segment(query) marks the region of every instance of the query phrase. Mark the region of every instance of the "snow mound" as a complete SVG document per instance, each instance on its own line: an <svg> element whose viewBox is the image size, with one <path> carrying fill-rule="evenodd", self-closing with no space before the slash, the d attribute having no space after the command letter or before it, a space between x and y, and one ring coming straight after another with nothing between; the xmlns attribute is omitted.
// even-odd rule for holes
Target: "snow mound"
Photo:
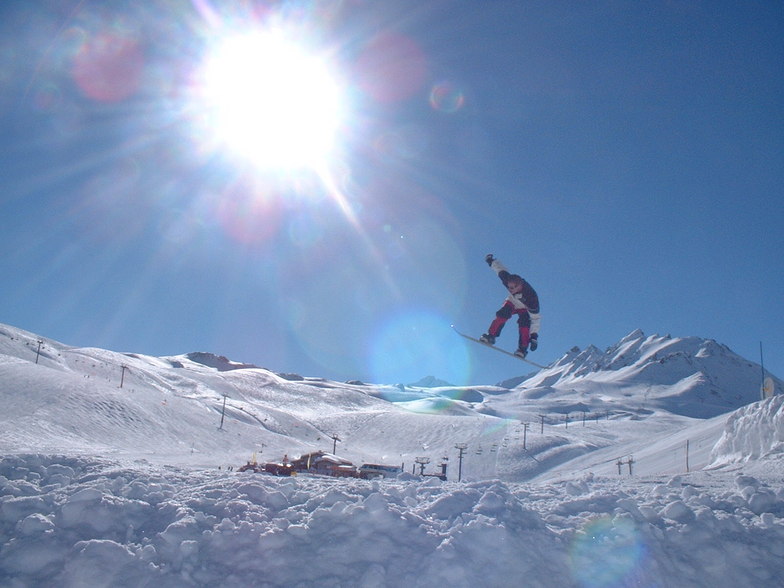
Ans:
<svg viewBox="0 0 784 588"><path fill-rule="evenodd" d="M724 432L714 448L712 455L713 466L782 456L784 452L784 396L775 396L771 398L740 409L731 414L727 420Z"/></svg>
<svg viewBox="0 0 784 588"><path fill-rule="evenodd" d="M730 487L705 474L698 478L669 477L642 486L589 476L563 483L531 487L491 480L460 484L418 479L410 475L384 481L342 480L315 477L279 478L261 474L155 467L140 461L128 465L87 457L21 455L0 459L0 581L4 586L179 587L218 586L453 586L459 588L521 585L566 587L640 585L674 585L716 588L770 586L783 576L784 492L753 476L738 476Z"/></svg>

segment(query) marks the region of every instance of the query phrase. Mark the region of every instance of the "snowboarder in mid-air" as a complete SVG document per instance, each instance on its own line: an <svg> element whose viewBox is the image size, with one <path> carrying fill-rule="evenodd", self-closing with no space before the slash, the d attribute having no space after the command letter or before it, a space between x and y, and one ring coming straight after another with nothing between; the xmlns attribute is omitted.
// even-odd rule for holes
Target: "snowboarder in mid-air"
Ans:
<svg viewBox="0 0 784 588"><path fill-rule="evenodd" d="M540 320L540 312L538 296L530 284L519 275L510 273L498 259L494 258L493 254L488 254L484 259L496 273L509 292L508 296L503 305L496 313L496 317L492 322L487 332L478 339L485 344L494 345L505 323L515 314L519 316L517 322L519 331L518 348L514 355L524 359L527 355L529 350L533 351L537 349Z"/></svg>

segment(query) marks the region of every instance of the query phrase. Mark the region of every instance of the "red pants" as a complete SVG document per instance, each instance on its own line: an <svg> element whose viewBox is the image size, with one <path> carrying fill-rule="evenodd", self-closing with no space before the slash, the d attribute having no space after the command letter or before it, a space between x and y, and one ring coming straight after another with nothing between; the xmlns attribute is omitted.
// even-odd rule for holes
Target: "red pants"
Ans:
<svg viewBox="0 0 784 588"><path fill-rule="evenodd" d="M487 333L494 337L498 337L506 323L514 313L518 315L518 326L519 332L518 349L527 349L530 339L530 327L531 323L530 316L527 309L514 309L505 305L496 313L496 317L492 322Z"/></svg>

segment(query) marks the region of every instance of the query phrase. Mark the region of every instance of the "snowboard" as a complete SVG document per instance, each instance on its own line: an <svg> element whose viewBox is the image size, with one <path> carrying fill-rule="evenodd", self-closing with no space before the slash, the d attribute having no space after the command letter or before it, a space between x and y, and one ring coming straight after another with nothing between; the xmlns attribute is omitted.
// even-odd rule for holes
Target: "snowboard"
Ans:
<svg viewBox="0 0 784 588"><path fill-rule="evenodd" d="M465 334L459 331L454 326L452 327L457 334L464 338L477 343L483 346L494 350L510 356L534 366L540 369L546 369L547 366L536 363L526 358L519 357L513 353L490 344L484 342L479 339Z"/></svg>

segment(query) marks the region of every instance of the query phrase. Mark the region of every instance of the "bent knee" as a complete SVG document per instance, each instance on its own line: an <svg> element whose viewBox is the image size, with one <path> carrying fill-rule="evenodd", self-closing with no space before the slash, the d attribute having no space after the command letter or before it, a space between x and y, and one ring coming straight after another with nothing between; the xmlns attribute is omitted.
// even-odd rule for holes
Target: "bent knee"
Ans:
<svg viewBox="0 0 784 588"><path fill-rule="evenodd" d="M499 318L504 319L508 319L511 317L512 313L512 309L508 307L505 306L496 312L496 316Z"/></svg>

